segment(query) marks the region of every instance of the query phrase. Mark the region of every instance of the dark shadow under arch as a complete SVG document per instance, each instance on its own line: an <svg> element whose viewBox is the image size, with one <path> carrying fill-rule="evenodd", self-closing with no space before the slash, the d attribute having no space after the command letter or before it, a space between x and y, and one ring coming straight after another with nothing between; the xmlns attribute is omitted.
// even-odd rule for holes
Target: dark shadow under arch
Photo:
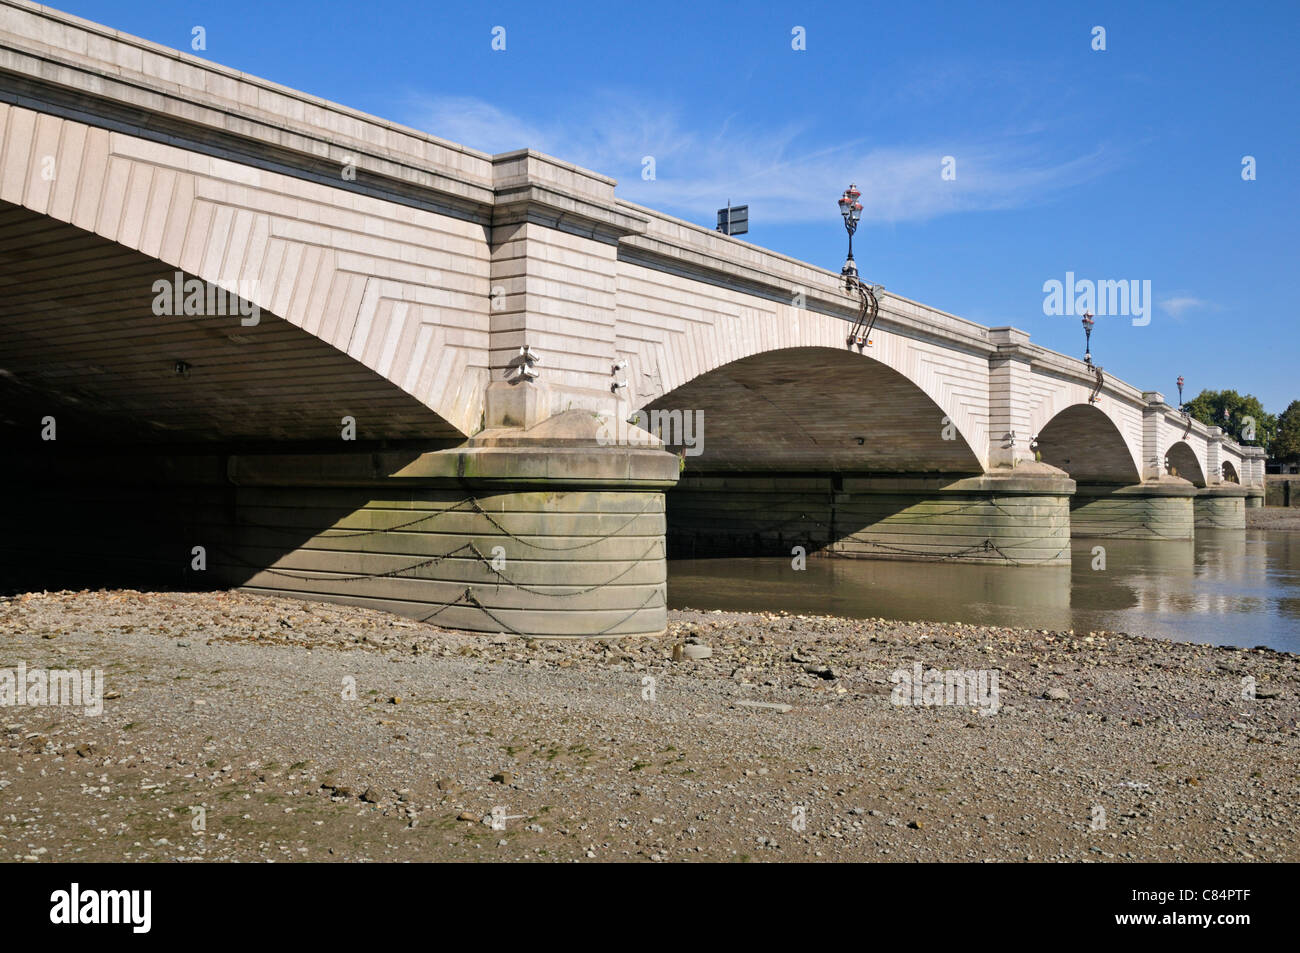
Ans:
<svg viewBox="0 0 1300 953"><path fill-rule="evenodd" d="M1203 487L1207 484L1204 471L1192 448L1184 441L1176 441L1166 452L1164 460L1165 469L1170 475L1181 477L1199 487Z"/></svg>
<svg viewBox="0 0 1300 953"><path fill-rule="evenodd" d="M240 585L328 528L375 502L409 507L411 491L399 487L352 488L347 479L399 469L421 452L459 443L464 437L441 416L373 370L312 334L264 310L248 325L238 312L210 316L155 314L156 281L176 282L176 268L100 236L12 204L0 203L0 438L8 449L0 488L13 503L0 546L0 588L31 589L113 585L224 588ZM303 474L302 485L248 485L231 474L232 457L283 454L285 474ZM207 567L194 571L191 553L196 545L205 546ZM344 441L344 416L355 419L355 439ZM320 485L322 476L340 482L338 487Z"/></svg>
<svg viewBox="0 0 1300 953"><path fill-rule="evenodd" d="M1076 404L1061 410L1043 427L1037 437L1037 446L1043 462L1062 469L1078 482L1129 485L1140 482L1140 474L1122 435L1110 417L1094 405Z"/></svg>
<svg viewBox="0 0 1300 953"><path fill-rule="evenodd" d="M0 433L21 444L40 447L41 418L55 416L59 445L183 445L261 447L285 452L287 444L316 442L337 452L340 447L344 415L356 419L355 443L415 441L428 450L463 437L455 427L400 387L316 336L264 310L255 324L245 325L241 315L155 315L155 281L175 283L177 271L165 263L78 228L11 204L0 202ZM185 374L177 374L177 361L187 366Z"/></svg>
<svg viewBox="0 0 1300 953"><path fill-rule="evenodd" d="M820 346L777 349L737 360L700 375L648 404L646 409L702 413L702 453L685 456L685 472L746 471L973 474L982 472L981 462L968 441L934 400L903 374L874 359L844 350Z"/></svg>

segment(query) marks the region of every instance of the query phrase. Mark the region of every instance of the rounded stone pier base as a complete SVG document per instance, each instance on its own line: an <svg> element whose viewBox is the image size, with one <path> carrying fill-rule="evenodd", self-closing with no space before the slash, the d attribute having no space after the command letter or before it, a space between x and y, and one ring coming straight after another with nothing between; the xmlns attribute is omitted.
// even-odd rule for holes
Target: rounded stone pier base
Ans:
<svg viewBox="0 0 1300 953"><path fill-rule="evenodd" d="M678 457L656 448L600 445L592 438L590 413L555 416L528 431L486 431L456 449L423 454L373 482L326 467L327 479L341 488L332 491L277 461L250 474L256 458L240 458L237 475L272 492L266 484L283 481L294 487L278 505L299 507L304 522L320 530L270 565L239 582L245 588L372 606L451 628L544 637L642 635L666 632L666 567L664 493L678 478Z"/></svg>
<svg viewBox="0 0 1300 953"><path fill-rule="evenodd" d="M683 558L711 556L790 556L798 546L809 555L820 552L841 557L991 563L1003 565L1069 565L1069 499L1074 484L1063 471L1042 464L1032 463L975 476L863 475L785 475L713 473L686 474L667 499L670 555Z"/></svg>
<svg viewBox="0 0 1300 953"><path fill-rule="evenodd" d="M1180 478L1166 476L1131 486L1079 483L1071 503L1071 535L1078 537L1104 537L1184 540L1194 538L1194 521L1193 502L1198 490L1193 484Z"/></svg>
<svg viewBox="0 0 1300 953"><path fill-rule="evenodd" d="M1261 487L1248 487L1244 489L1246 493L1245 500L1245 509L1262 508L1265 504L1265 490Z"/></svg>
<svg viewBox="0 0 1300 953"><path fill-rule="evenodd" d="M1231 529L1245 529L1245 511L1248 497L1246 489L1236 484L1223 484L1199 489L1194 501L1195 525L1198 528Z"/></svg>

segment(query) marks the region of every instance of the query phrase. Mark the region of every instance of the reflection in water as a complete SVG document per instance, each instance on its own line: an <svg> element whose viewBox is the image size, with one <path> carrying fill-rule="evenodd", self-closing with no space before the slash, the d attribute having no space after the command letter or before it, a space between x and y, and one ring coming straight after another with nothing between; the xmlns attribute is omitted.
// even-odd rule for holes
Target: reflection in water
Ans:
<svg viewBox="0 0 1300 953"><path fill-rule="evenodd" d="M1195 541L1073 540L1071 567L1010 567L809 557L806 570L795 571L787 558L678 560L669 562L669 598L671 607L777 611L910 620L953 621L1086 632L1106 629L1187 641L1300 651L1300 533L1198 529ZM1093 570L1096 546L1105 547L1105 569Z"/></svg>

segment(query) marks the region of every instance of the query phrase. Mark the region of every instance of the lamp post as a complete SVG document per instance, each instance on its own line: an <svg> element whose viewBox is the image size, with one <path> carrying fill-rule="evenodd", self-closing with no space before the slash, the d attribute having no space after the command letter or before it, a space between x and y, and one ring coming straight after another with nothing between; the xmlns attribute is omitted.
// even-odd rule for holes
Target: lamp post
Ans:
<svg viewBox="0 0 1300 953"><path fill-rule="evenodd" d="M1092 365L1092 357L1090 351L1090 338L1095 322L1090 312L1086 312L1082 319L1082 324L1085 331L1086 342L1084 359L1086 364Z"/></svg>
<svg viewBox="0 0 1300 953"><path fill-rule="evenodd" d="M1184 378L1181 374L1177 379L1177 385L1179 396L1179 410L1186 418L1187 414L1184 399L1183 401Z"/></svg>
<svg viewBox="0 0 1300 953"><path fill-rule="evenodd" d="M842 274L848 286L857 283L858 274L852 251L852 238L854 234L863 209L862 205L858 200L861 194L853 183L844 192L838 202L839 206L849 238L848 255L842 270Z"/></svg>

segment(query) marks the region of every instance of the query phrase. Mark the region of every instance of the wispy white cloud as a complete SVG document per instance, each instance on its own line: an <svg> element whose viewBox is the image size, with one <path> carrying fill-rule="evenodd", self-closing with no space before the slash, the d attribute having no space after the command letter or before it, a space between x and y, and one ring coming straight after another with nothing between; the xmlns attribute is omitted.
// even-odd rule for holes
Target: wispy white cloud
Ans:
<svg viewBox="0 0 1300 953"><path fill-rule="evenodd" d="M1104 146L1067 158L1054 158L1017 136L905 145L881 145L861 139L825 144L804 124L794 123L774 128L756 128L733 117L722 120L710 134L686 126L677 109L647 102L644 92L625 96L606 93L570 107L567 115L531 119L473 97L422 97L412 101L407 122L432 134L490 153L529 147L619 179L618 193L623 199L693 218L707 218L727 200L750 205L751 218L772 224L822 221L849 180L862 189L865 221L894 223L925 220L958 212L1016 208L1038 202L1056 191L1098 176L1113 166L1115 157ZM955 179L945 180L941 174L944 156L955 158ZM643 159L653 156L655 179L643 178Z"/></svg>
<svg viewBox="0 0 1300 953"><path fill-rule="evenodd" d="M1211 309L1215 306L1199 298L1189 295L1176 295L1159 301L1161 309L1176 319L1180 319L1186 316L1189 311Z"/></svg>

